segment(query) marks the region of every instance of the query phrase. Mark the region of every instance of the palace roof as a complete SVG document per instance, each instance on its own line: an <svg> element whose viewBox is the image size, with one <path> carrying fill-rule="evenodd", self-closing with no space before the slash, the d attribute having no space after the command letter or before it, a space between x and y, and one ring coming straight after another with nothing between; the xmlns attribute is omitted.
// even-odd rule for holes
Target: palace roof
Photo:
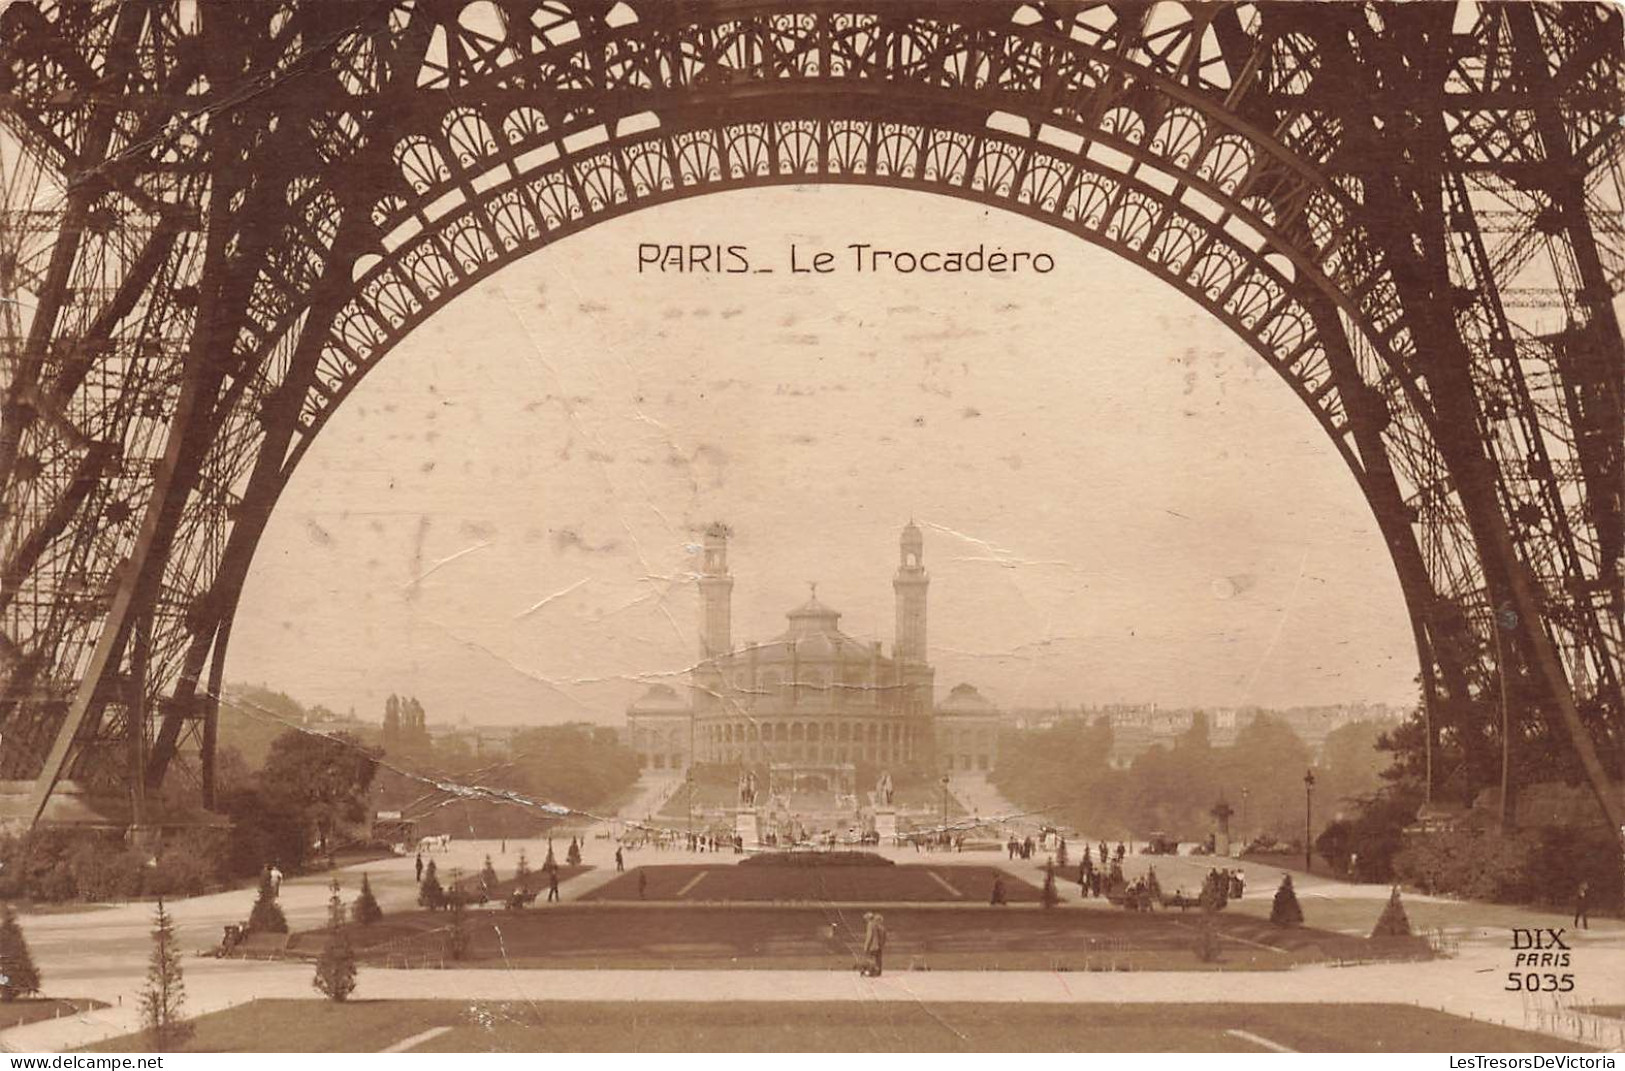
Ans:
<svg viewBox="0 0 1625 1071"><path fill-rule="evenodd" d="M875 656L878 644L857 639L841 631L839 627L840 613L813 597L786 614L790 626L772 641L734 650L725 661L734 662L753 658L758 662L823 661L834 661L838 658L853 662L867 662Z"/></svg>

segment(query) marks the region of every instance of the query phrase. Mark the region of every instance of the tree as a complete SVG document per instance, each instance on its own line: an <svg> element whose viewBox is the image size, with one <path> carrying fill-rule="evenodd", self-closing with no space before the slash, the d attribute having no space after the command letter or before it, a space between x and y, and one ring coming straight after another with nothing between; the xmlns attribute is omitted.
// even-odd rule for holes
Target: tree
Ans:
<svg viewBox="0 0 1625 1071"><path fill-rule="evenodd" d="M530 875L531 871L525 851L521 848L516 866L515 877L516 885L525 886Z"/></svg>
<svg viewBox="0 0 1625 1071"><path fill-rule="evenodd" d="M1294 927L1303 924L1304 917L1296 896L1291 875L1285 874L1273 900L1270 919L1272 924L1284 927Z"/></svg>
<svg viewBox="0 0 1625 1071"><path fill-rule="evenodd" d="M491 857L488 853L486 854L481 872L481 883L483 888L488 895L494 892L500 882Z"/></svg>
<svg viewBox="0 0 1625 1071"><path fill-rule="evenodd" d="M1333 823L1316 843L1317 850L1330 861L1341 849L1338 861L1355 881L1391 881L1394 877L1394 861L1405 845L1405 829L1415 822L1424 798L1421 789L1394 781L1376 794L1356 800L1356 816L1346 824Z"/></svg>
<svg viewBox="0 0 1625 1071"><path fill-rule="evenodd" d="M1383 735L1383 725L1373 721L1356 721L1341 726L1331 731L1323 742L1318 763L1322 784L1316 788L1333 807L1345 801L1367 796L1382 786L1382 772L1388 761L1388 755L1377 746Z"/></svg>
<svg viewBox="0 0 1625 1071"><path fill-rule="evenodd" d="M153 1051L162 1052L175 1050L193 1035L194 1027L182 1017L185 994L180 952L177 946L173 921L160 897L156 905L147 983L140 1000L143 1025Z"/></svg>
<svg viewBox="0 0 1625 1071"><path fill-rule="evenodd" d="M424 872L418 895L418 904L432 911L438 910L446 904L446 895L439 881L435 862L430 860Z"/></svg>
<svg viewBox="0 0 1625 1071"><path fill-rule="evenodd" d="M450 870L449 880L445 888L444 905L455 909L467 904L469 898L468 892L466 888L461 869L455 867Z"/></svg>
<svg viewBox="0 0 1625 1071"><path fill-rule="evenodd" d="M1045 872L1045 877L1041 892L1041 906L1047 909L1057 906L1059 899L1055 878L1054 865L1046 865Z"/></svg>
<svg viewBox="0 0 1625 1071"><path fill-rule="evenodd" d="M1005 730L999 734L998 763L990 778L1011 800L1056 808L1057 818L1077 827L1114 830L1120 827L1120 817L1114 812L1117 783L1124 778L1109 768L1114 736L1107 717L1096 718L1092 724L1081 717L1066 719L1051 729L1025 731Z"/></svg>
<svg viewBox="0 0 1625 1071"><path fill-rule="evenodd" d="M278 793L273 793L256 786L241 787L220 796L221 806L232 822L233 832L226 842L228 857L227 868L232 875L249 876L264 870L267 860L299 861L303 859L310 843L303 816L298 807Z"/></svg>
<svg viewBox="0 0 1625 1071"><path fill-rule="evenodd" d="M288 695L264 687L238 684L226 685L218 710L218 738L222 752L229 747L240 753L250 771L262 768L275 738L292 728L304 724L308 713L301 704Z"/></svg>
<svg viewBox="0 0 1625 1071"><path fill-rule="evenodd" d="M1308 747L1283 719L1260 714L1238 732L1234 746L1228 750L1226 767L1222 772L1223 784L1248 786L1250 793L1248 808L1248 833L1266 833L1282 839L1302 838L1304 831L1304 789L1302 779L1311 757ZM1324 808L1318 808L1328 818Z"/></svg>
<svg viewBox="0 0 1625 1071"><path fill-rule="evenodd" d="M456 875L454 870L453 881L454 891L449 901L450 905L451 922L446 935L446 956L453 960L461 960L466 956L470 941L466 925L466 917L465 898L457 888Z"/></svg>
<svg viewBox="0 0 1625 1071"><path fill-rule="evenodd" d="M38 993L41 988L41 976L33 961L24 936L9 903L0 903L0 1001L10 1002L20 996Z"/></svg>
<svg viewBox="0 0 1625 1071"><path fill-rule="evenodd" d="M573 836L567 850L566 861L569 866L579 866L581 863L581 851L577 839Z"/></svg>
<svg viewBox="0 0 1625 1071"><path fill-rule="evenodd" d="M307 833L304 843L316 841L322 854L329 854L330 841L345 823L361 823L366 817L365 795L377 770L377 754L346 733L327 735L304 731L288 731L275 739L260 776L261 791L286 803L301 819Z"/></svg>
<svg viewBox="0 0 1625 1071"><path fill-rule="evenodd" d="M368 874L364 873L359 893L351 908L352 916L355 922L362 925L371 925L383 919L383 912L372 891Z"/></svg>
<svg viewBox="0 0 1625 1071"><path fill-rule="evenodd" d="M257 898L251 910L247 926L248 933L288 933L289 929L285 916L278 902L276 889L273 885L269 870L262 872Z"/></svg>
<svg viewBox="0 0 1625 1071"><path fill-rule="evenodd" d="M1391 895L1370 936L1374 939L1386 937L1407 937L1412 936L1407 914L1402 904L1398 886L1394 886L1391 891Z"/></svg>
<svg viewBox="0 0 1625 1071"><path fill-rule="evenodd" d="M419 760L428 756L433 750L433 742L427 729L425 708L416 697L402 696L399 703L398 751Z"/></svg>
<svg viewBox="0 0 1625 1071"><path fill-rule="evenodd" d="M356 957L343 927L344 908L340 896L339 880L335 877L330 880L329 918L327 939L317 965L312 985L333 1002L344 1002L356 987Z"/></svg>
<svg viewBox="0 0 1625 1071"><path fill-rule="evenodd" d="M547 853L541 869L545 873L551 874L556 872L559 867L554 852L553 846L551 840L549 840Z"/></svg>
<svg viewBox="0 0 1625 1071"><path fill-rule="evenodd" d="M1327 825L1314 840L1313 848L1316 853L1328 863L1334 873L1346 874L1352 878L1351 865L1353 854L1350 845L1352 838L1353 823L1346 819L1338 819Z"/></svg>
<svg viewBox="0 0 1625 1071"><path fill-rule="evenodd" d="M1226 909L1229 901L1229 887L1228 880L1223 874L1212 870L1205 879L1200 896L1202 906L1204 911L1215 914Z"/></svg>
<svg viewBox="0 0 1625 1071"><path fill-rule="evenodd" d="M468 773L479 769L485 765L476 753L468 738L461 735L447 734L431 741L432 749L430 760L434 768L448 774Z"/></svg>
<svg viewBox="0 0 1625 1071"><path fill-rule="evenodd" d="M1386 754L1388 761L1381 773L1383 780L1391 784L1421 787L1426 784L1428 759L1428 722L1425 700L1419 700L1418 705L1402 723L1379 735L1376 745L1378 751ZM1448 759L1459 761L1459 752L1452 749Z"/></svg>
<svg viewBox="0 0 1625 1071"><path fill-rule="evenodd" d="M1194 946L1195 954L1200 961L1206 963L1216 962L1221 958L1222 950L1217 930L1217 909L1212 899L1204 895L1202 899L1202 914L1197 930Z"/></svg>
<svg viewBox="0 0 1625 1071"><path fill-rule="evenodd" d="M401 737L401 717L399 697L392 693L386 699L383 725L382 740L385 753L392 756L399 750Z"/></svg>
<svg viewBox="0 0 1625 1071"><path fill-rule="evenodd" d="M591 809L608 803L638 780L639 770L636 754L613 735L600 732L601 727L577 724L535 727L515 734L511 746L517 783L512 787L534 798L545 799L579 809Z"/></svg>
<svg viewBox="0 0 1625 1071"><path fill-rule="evenodd" d="M1069 865L1069 859L1066 841L1064 837L1060 837L1058 841L1055 862L1057 866L1064 868Z"/></svg>

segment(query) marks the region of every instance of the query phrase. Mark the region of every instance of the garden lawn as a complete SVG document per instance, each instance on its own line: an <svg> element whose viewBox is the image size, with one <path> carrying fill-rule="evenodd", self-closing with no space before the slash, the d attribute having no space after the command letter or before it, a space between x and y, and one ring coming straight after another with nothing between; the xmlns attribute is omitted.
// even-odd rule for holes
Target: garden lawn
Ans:
<svg viewBox="0 0 1625 1071"><path fill-rule="evenodd" d="M499 879L496 885L483 891L492 903L504 902L521 883L515 876L501 877L499 872ZM541 890L538 899L545 899L549 883L547 873L539 868L532 871L523 883L529 891ZM464 874L458 884L466 892L477 898L483 887L481 874L477 871L471 875ZM560 864L557 869L560 886L570 879L593 868L588 865L574 865ZM441 875L442 884L449 888L449 879Z"/></svg>
<svg viewBox="0 0 1625 1071"><path fill-rule="evenodd" d="M988 903L995 877L1002 873L994 867L953 865L938 867L919 865L873 866L750 866L693 864L638 867L585 894L581 900L616 901L656 900L696 902L809 902L832 903L873 902L945 902ZM1038 902L1040 889L1005 873L1006 895L1010 902ZM640 872L647 876L647 887L640 898L638 885Z"/></svg>
<svg viewBox="0 0 1625 1071"><path fill-rule="evenodd" d="M1284 969L1298 963L1426 957L1426 943L1418 939L1381 942L1306 928L1282 929L1256 918L1225 913L1215 919L1222 958L1205 964L1196 956L1198 914L1071 909L1043 910L1032 905L995 908L985 905L885 907L888 964L899 968L1074 971ZM469 950L458 966L475 968L772 969L851 970L862 947L865 904L708 905L587 903L577 901L520 910L474 909L464 915ZM445 912L397 913L370 927L346 927L363 964L451 966L445 952L452 916ZM316 956L325 942L325 929L296 934L288 949L293 955Z"/></svg>
<svg viewBox="0 0 1625 1071"><path fill-rule="evenodd" d="M271 1000L255 1002L196 1019L197 1032L183 1051L372 1052L420 1037L412 1051L763 1051L1109 1051L1258 1052L1272 1045L1302 1051L1550 1052L1587 1050L1555 1039L1403 1005L1093 1004L1089 1005L937 1003L899 1001L778 1003L620 1002L471 1003L458 1001L355 1001L344 1005L312 1001ZM124 1052L142 1048L134 1036L102 1042L91 1051ZM422 1035L437 1028L450 1028L429 1038Z"/></svg>
<svg viewBox="0 0 1625 1071"><path fill-rule="evenodd" d="M88 1010L107 1006L105 1002L89 999L34 998L0 1002L0 1029L8 1029L43 1020L72 1015Z"/></svg>

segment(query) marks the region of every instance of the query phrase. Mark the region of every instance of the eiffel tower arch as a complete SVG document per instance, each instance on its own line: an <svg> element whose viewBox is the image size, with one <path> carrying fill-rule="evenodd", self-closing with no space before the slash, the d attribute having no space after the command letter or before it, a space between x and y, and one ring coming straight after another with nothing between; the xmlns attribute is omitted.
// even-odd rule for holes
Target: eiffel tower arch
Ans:
<svg viewBox="0 0 1625 1071"><path fill-rule="evenodd" d="M977 202L1040 220L1139 265L1234 330L1308 407L1366 496L1394 562L1411 620L1431 737L1483 770L1505 742L1583 775L1617 828L1625 825L1617 784L1625 743L1621 690L1625 352L1613 300L1622 287L1621 14L1603 5L980 2L949 0L355 0L345 3L286 0L18 0L0 12L0 562L0 778L26 782L30 822L66 776L116 785L136 811L186 754L212 800L216 705L237 599L271 509L308 447L355 385L419 323L500 268L605 219L718 190L813 182L897 187Z"/></svg>

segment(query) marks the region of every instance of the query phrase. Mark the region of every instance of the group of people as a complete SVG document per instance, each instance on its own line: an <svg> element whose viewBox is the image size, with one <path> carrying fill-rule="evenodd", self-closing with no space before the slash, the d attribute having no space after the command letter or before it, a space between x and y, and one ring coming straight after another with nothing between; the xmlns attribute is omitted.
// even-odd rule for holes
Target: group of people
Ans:
<svg viewBox="0 0 1625 1071"><path fill-rule="evenodd" d="M1241 869L1215 868L1210 869L1204 884L1204 894L1212 896L1221 903L1239 899L1243 896L1245 889L1245 875Z"/></svg>
<svg viewBox="0 0 1625 1071"><path fill-rule="evenodd" d="M691 833L686 834L689 851L703 853L730 850L735 854L743 852L743 841L739 835L723 836L712 833Z"/></svg>
<svg viewBox="0 0 1625 1071"><path fill-rule="evenodd" d="M534 902L538 891L531 889L528 876L519 881L508 897L507 906L512 909L522 908ZM546 902L561 902L558 868L545 869L548 878Z"/></svg>
<svg viewBox="0 0 1625 1071"><path fill-rule="evenodd" d="M1085 845L1083 856L1079 863L1077 878L1081 898L1098 898L1112 895L1125 886L1121 857L1106 863L1105 847L1102 843L1102 866L1110 868L1105 870L1096 867L1089 845Z"/></svg>
<svg viewBox="0 0 1625 1071"><path fill-rule="evenodd" d="M1211 868L1204 880L1200 896L1196 898L1188 897L1183 889L1176 890L1173 902L1182 909L1198 906L1210 907L1214 910L1221 910L1232 900L1240 899L1245 892L1245 874L1241 869Z"/></svg>
<svg viewBox="0 0 1625 1071"><path fill-rule="evenodd" d="M965 839L963 834L955 834L945 831L933 833L923 833L908 837L917 853L921 851L932 852L938 851L963 852Z"/></svg>
<svg viewBox="0 0 1625 1071"><path fill-rule="evenodd" d="M1149 868L1147 874L1125 885L1122 890L1122 906L1127 910L1148 912L1163 905L1163 894L1154 868ZM1120 878L1122 870L1114 860L1114 869Z"/></svg>
<svg viewBox="0 0 1625 1071"><path fill-rule="evenodd" d="M1183 889L1177 890L1171 900L1165 897L1153 866L1144 876L1129 882L1124 875L1123 864L1127 854L1126 846L1120 843L1113 854L1103 841L1098 847L1102 864L1097 866L1090 846L1086 845L1075 876L1082 898L1106 898L1130 910L1147 911L1170 904L1182 907L1198 905L1203 899L1188 898ZM1201 897L1215 899L1221 907L1230 900L1241 898L1245 890L1245 874L1241 869L1211 868L1204 881Z"/></svg>
<svg viewBox="0 0 1625 1071"><path fill-rule="evenodd" d="M739 835L713 832L684 832L679 830L643 828L634 833L630 831L622 837L621 846L628 849L650 847L661 851L685 849L690 852L698 853L731 851L737 854L744 851L744 841Z"/></svg>
<svg viewBox="0 0 1625 1071"><path fill-rule="evenodd" d="M1033 837L1029 835L1023 839L1019 839L1012 833L1006 843L1007 855L1010 860L1020 859L1025 860L1030 859L1037 847Z"/></svg>

